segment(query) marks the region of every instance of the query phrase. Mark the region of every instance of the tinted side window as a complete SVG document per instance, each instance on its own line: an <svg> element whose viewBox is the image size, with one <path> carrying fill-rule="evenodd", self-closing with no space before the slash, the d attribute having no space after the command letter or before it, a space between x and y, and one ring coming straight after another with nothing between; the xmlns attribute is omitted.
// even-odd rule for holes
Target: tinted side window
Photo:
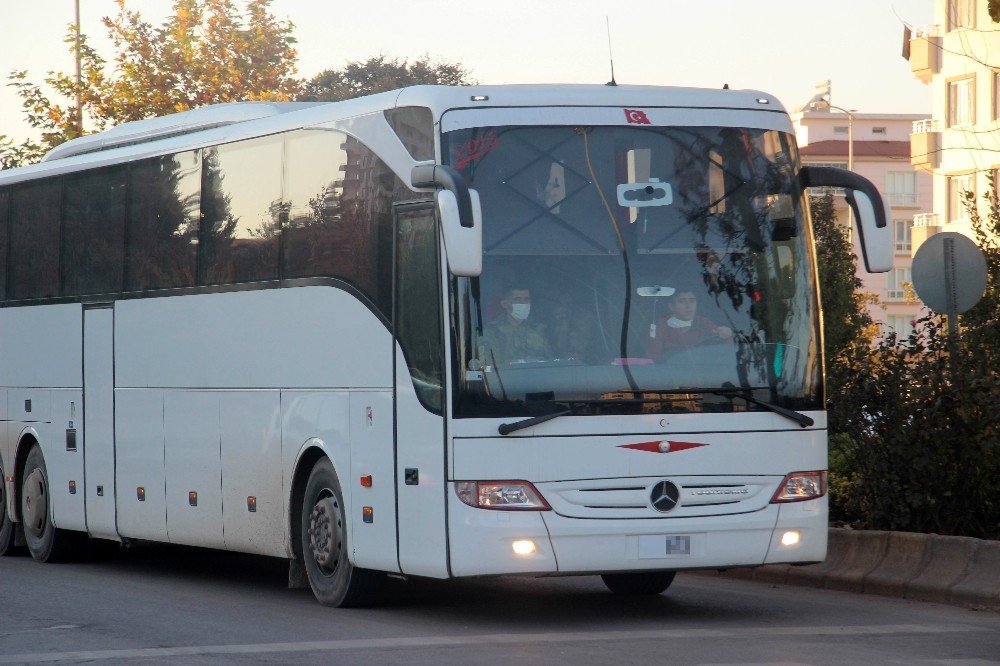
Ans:
<svg viewBox="0 0 1000 666"><path fill-rule="evenodd" d="M13 187L11 214L11 244L10 297L17 299L52 297L59 295L60 272L60 212L62 192L62 180L57 177Z"/></svg>
<svg viewBox="0 0 1000 666"><path fill-rule="evenodd" d="M278 277L279 238L284 207L281 198L283 144L280 137L246 141L220 146L206 150L203 165L202 192L202 220L199 245L199 284L225 284L274 279Z"/></svg>
<svg viewBox="0 0 1000 666"><path fill-rule="evenodd" d="M63 211L63 295L75 295L117 292L121 290L123 272L126 171L124 167L115 167L66 176Z"/></svg>
<svg viewBox="0 0 1000 666"><path fill-rule="evenodd" d="M415 160L434 160L434 136L433 117L430 109L425 107L398 107L384 112L387 121L408 151Z"/></svg>
<svg viewBox="0 0 1000 666"><path fill-rule="evenodd" d="M0 189L0 300L6 297L7 271L8 262L9 216L10 189Z"/></svg>
<svg viewBox="0 0 1000 666"><path fill-rule="evenodd" d="M193 151L140 161L130 168L127 228L126 291L193 286L195 282L198 230L200 210L201 166L200 151Z"/></svg>

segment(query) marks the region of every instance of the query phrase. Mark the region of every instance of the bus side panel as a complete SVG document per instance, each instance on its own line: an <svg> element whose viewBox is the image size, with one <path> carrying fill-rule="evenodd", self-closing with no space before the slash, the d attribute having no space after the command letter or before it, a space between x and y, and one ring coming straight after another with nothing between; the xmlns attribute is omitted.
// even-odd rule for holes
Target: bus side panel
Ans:
<svg viewBox="0 0 1000 666"><path fill-rule="evenodd" d="M226 549L280 557L285 556L282 504L281 446L280 392L276 391L221 392L221 436L223 519Z"/></svg>
<svg viewBox="0 0 1000 666"><path fill-rule="evenodd" d="M164 394L164 426L167 524L169 541L173 543L219 548L224 548L222 514L220 405L220 393L207 391L171 391Z"/></svg>
<svg viewBox="0 0 1000 666"><path fill-rule="evenodd" d="M2 346L0 357L0 385L7 389L8 446L12 464L22 437L29 433L37 439L42 448L50 483L53 523L62 529L85 530L83 457L81 448L67 452L65 434L67 423L62 412L61 404L68 408L70 401L75 401L79 412L82 396L80 391L55 391L51 389L82 389L82 347L81 306L77 303L0 309L0 339ZM76 493L70 493L69 481L76 481ZM53 422L54 412L59 412L58 423ZM73 394L68 400L61 396Z"/></svg>
<svg viewBox="0 0 1000 666"><path fill-rule="evenodd" d="M162 391L140 390L116 390L116 498L119 534L126 537L162 541L167 541L164 460L164 400Z"/></svg>
<svg viewBox="0 0 1000 666"><path fill-rule="evenodd" d="M433 414L421 405L416 395L402 352L397 350L396 434L399 541L399 556L402 573L441 578L448 578L446 501L447 485L445 469L444 422L442 416ZM416 484L407 483L407 470L416 470L418 476Z"/></svg>
<svg viewBox="0 0 1000 666"><path fill-rule="evenodd" d="M346 482L345 493L350 492L355 513L350 521L352 561L356 566L378 570L399 572L396 542L396 493L394 485L392 392L354 391L351 395L351 476ZM367 520L364 514L365 507L372 509ZM372 482L366 487L362 480L369 477Z"/></svg>

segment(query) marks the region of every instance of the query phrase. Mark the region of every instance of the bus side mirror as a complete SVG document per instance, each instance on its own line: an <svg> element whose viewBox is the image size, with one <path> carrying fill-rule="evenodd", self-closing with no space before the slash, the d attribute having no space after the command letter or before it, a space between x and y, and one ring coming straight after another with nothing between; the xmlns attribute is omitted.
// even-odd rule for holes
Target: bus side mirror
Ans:
<svg viewBox="0 0 1000 666"><path fill-rule="evenodd" d="M829 187L844 188L845 198L853 211L866 270L870 273L888 272L893 266L893 246L892 229L888 224L889 210L875 186L867 179L853 172L837 168L812 166L805 166L800 169L800 180L804 188L813 187Z"/></svg>
<svg viewBox="0 0 1000 666"><path fill-rule="evenodd" d="M436 194L436 203L450 272L456 276L476 277L480 275L482 270L482 232L481 209L478 192L470 189L468 193L470 198L472 227L463 225L457 198L451 190L439 190Z"/></svg>
<svg viewBox="0 0 1000 666"><path fill-rule="evenodd" d="M468 187L458 172L451 167L434 164L422 164L414 167L411 172L411 185L421 188L440 188L435 194L436 206L444 240L449 270L455 276L477 277L482 272L482 236L481 207L478 193Z"/></svg>

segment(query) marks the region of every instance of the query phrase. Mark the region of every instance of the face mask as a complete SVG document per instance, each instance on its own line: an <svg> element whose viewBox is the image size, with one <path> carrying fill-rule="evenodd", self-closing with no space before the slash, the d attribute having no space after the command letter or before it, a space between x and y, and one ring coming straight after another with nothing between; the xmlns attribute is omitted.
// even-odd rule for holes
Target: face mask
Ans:
<svg viewBox="0 0 1000 666"><path fill-rule="evenodd" d="M516 303L511 305L511 316L518 321L523 321L529 316L531 307L530 303Z"/></svg>

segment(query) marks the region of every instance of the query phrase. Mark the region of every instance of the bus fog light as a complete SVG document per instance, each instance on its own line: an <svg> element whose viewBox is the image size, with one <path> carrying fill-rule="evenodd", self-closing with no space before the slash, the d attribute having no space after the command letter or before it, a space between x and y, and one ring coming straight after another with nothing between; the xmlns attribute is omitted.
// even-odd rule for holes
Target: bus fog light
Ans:
<svg viewBox="0 0 1000 666"><path fill-rule="evenodd" d="M535 553L537 549L535 543L530 540L525 539L523 540L515 540L512 544L512 549L516 555L525 556Z"/></svg>
<svg viewBox="0 0 1000 666"><path fill-rule="evenodd" d="M790 530L783 533L781 537L781 544L784 546L795 546L801 541L801 533L795 530Z"/></svg>

